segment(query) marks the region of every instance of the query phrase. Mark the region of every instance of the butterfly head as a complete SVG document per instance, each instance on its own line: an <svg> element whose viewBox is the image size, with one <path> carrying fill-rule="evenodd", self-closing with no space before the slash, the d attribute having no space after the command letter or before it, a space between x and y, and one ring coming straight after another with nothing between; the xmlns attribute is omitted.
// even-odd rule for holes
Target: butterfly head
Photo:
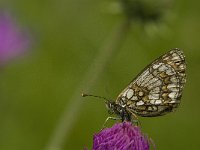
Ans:
<svg viewBox="0 0 200 150"><path fill-rule="evenodd" d="M121 107L121 106L117 104L113 101L108 101L110 100L106 101L105 102L107 110L108 108L108 112L110 115L114 114L118 116L124 116L121 114L124 114L125 109Z"/></svg>
<svg viewBox="0 0 200 150"><path fill-rule="evenodd" d="M122 111L121 106L117 104L113 101L107 99L107 98L100 96L93 95L89 94L82 93L82 97L90 96L102 99L104 99L107 110L108 108L108 113L111 114L113 114L120 115Z"/></svg>
<svg viewBox="0 0 200 150"><path fill-rule="evenodd" d="M109 115L110 114L114 114L116 110L114 109L116 109L115 104L114 102L107 100L106 102L105 100L106 107L108 110Z"/></svg>

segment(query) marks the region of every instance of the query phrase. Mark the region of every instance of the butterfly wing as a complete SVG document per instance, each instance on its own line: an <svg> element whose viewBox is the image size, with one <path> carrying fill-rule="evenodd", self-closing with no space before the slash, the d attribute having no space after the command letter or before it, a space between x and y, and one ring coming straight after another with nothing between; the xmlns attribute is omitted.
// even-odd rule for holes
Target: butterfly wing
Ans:
<svg viewBox="0 0 200 150"><path fill-rule="evenodd" d="M126 108L129 113L133 113L142 116L146 117L159 116L175 110L178 106L181 98L184 85L186 81L186 77L185 70L186 68L185 57L183 53L180 49L172 49L167 53L163 55L154 61L143 70L119 95L116 100L116 104Z"/></svg>

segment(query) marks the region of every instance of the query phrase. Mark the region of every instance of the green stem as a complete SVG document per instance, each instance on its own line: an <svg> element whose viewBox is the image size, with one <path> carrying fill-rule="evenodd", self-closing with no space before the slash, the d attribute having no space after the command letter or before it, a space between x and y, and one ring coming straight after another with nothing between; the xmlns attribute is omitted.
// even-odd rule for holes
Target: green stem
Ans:
<svg viewBox="0 0 200 150"><path fill-rule="evenodd" d="M88 70L80 83L74 91L71 98L64 111L49 141L49 142L46 147L46 150L62 150L64 145L64 143L67 139L70 133L71 129L75 123L78 117L81 108L82 102L81 94L82 90L86 91L90 91L95 84L105 67L111 59L114 53L119 49L123 42L130 27L130 21L127 17L111 34L111 35L105 42L104 47L100 48L99 52Z"/></svg>

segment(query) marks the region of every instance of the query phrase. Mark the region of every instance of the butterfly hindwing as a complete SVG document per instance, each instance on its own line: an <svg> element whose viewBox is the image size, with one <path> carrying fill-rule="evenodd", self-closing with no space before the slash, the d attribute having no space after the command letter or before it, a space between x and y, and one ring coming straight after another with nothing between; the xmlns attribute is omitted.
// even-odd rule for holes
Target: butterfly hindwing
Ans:
<svg viewBox="0 0 200 150"><path fill-rule="evenodd" d="M116 103L123 107L126 107L128 112L137 114L137 115L149 117L154 116L158 116L163 115L174 110L178 107L182 93L183 88L186 81L186 77L185 70L186 69L185 58L182 51L178 49L171 50L154 61L149 65L121 92L117 98Z"/></svg>

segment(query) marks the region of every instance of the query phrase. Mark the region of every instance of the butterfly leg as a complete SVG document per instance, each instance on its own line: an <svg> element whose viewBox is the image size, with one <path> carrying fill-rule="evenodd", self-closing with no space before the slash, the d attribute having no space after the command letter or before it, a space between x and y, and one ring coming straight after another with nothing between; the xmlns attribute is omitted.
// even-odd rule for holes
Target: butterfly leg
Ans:
<svg viewBox="0 0 200 150"><path fill-rule="evenodd" d="M103 126L103 128L107 127L105 126L108 121L108 120L112 119L113 120L121 120L121 118L119 117L107 117L107 118L104 123Z"/></svg>
<svg viewBox="0 0 200 150"><path fill-rule="evenodd" d="M139 120L135 120L133 119L132 118L131 123L137 126L141 126L141 124Z"/></svg>
<svg viewBox="0 0 200 150"><path fill-rule="evenodd" d="M131 121L134 125L139 126L140 125L141 127L141 124L139 120L137 115L133 113L130 114L133 116L133 120L132 118Z"/></svg>
<svg viewBox="0 0 200 150"><path fill-rule="evenodd" d="M128 119L131 119L127 121L129 121L134 125L140 126L139 125L141 126L141 124L139 120L137 115L129 109L127 107L127 109L130 114L130 118Z"/></svg>

